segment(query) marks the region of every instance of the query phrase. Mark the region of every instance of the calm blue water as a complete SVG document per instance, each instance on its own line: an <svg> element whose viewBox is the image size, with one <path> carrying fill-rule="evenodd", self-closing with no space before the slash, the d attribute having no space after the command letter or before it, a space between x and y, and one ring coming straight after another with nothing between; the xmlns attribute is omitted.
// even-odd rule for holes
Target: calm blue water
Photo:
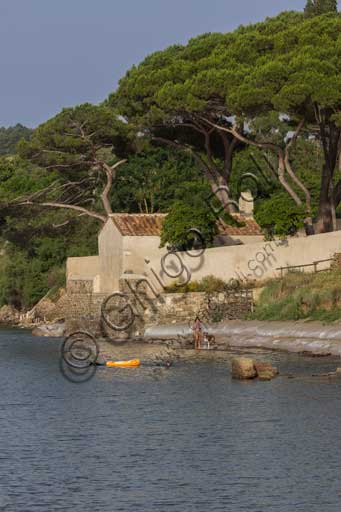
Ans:
<svg viewBox="0 0 341 512"><path fill-rule="evenodd" d="M270 356L283 371L308 376L297 380L278 379L269 383L243 383L231 381L228 355L206 353L194 358L190 352L170 370L145 368L124 370L100 368L93 379L87 383L75 385L64 379L59 368L59 341L33 338L24 331L0 331L1 363L1 388L0 510L12 511L137 512L243 511L318 512L339 511L341 506L341 385L308 378L309 373L336 369L337 361L308 359L276 354ZM152 358L151 349L129 346L119 349L119 356Z"/></svg>

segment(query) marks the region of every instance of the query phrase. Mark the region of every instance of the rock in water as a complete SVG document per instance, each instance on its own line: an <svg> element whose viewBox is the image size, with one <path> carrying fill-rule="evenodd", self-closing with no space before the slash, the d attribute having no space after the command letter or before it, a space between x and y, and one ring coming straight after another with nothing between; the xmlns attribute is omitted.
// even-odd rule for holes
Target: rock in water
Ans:
<svg viewBox="0 0 341 512"><path fill-rule="evenodd" d="M47 324L37 327L32 331L32 335L34 336L45 337L60 337L64 336L65 332L65 324L63 323L57 323L53 324Z"/></svg>
<svg viewBox="0 0 341 512"><path fill-rule="evenodd" d="M274 367L269 363L263 362L255 362L254 364L259 380L266 381L272 380L272 379L278 375L278 369Z"/></svg>
<svg viewBox="0 0 341 512"><path fill-rule="evenodd" d="M233 359L232 364L232 379L244 380L253 379L257 376L257 373L254 365L254 361L250 358L244 358L240 357L242 358L237 358Z"/></svg>

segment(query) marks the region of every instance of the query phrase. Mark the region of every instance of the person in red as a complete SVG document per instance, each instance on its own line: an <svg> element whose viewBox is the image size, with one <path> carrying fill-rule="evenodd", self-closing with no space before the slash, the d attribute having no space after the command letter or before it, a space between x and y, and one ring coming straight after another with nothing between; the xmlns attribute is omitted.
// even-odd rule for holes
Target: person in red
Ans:
<svg viewBox="0 0 341 512"><path fill-rule="evenodd" d="M200 349L201 336L202 330L202 324L198 316L197 316L194 323L192 327L192 329L194 333L195 344L195 348L196 350Z"/></svg>

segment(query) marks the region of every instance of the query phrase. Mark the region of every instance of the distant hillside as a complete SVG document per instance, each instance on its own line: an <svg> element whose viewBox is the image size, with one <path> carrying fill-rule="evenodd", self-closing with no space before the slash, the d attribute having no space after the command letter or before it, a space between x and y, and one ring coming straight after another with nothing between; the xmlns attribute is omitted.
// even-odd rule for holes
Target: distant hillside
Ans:
<svg viewBox="0 0 341 512"><path fill-rule="evenodd" d="M24 138L29 139L33 131L33 130L26 127L20 124L14 125L16 126L5 128L0 126L0 156L5 155L14 154L16 151L16 146L20 139Z"/></svg>

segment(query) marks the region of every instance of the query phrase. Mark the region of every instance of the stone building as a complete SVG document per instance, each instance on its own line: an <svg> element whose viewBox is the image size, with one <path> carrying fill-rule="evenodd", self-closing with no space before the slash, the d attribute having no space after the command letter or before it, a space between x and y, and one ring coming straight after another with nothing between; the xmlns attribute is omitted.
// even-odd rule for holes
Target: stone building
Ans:
<svg viewBox="0 0 341 512"><path fill-rule="evenodd" d="M168 249L160 248L160 240L162 224L167 214L124 214L111 214L100 232L98 238L98 256L75 258L68 258L67 265L67 287L71 287L73 281L85 281L91 284L93 293L109 294L120 289L120 280L123 275L139 276L148 274L148 262L156 259L160 260L166 253ZM259 242L263 240L260 228L251 215L237 214L233 216L241 226L230 226L218 221L219 233L215 241L216 247L238 245Z"/></svg>

